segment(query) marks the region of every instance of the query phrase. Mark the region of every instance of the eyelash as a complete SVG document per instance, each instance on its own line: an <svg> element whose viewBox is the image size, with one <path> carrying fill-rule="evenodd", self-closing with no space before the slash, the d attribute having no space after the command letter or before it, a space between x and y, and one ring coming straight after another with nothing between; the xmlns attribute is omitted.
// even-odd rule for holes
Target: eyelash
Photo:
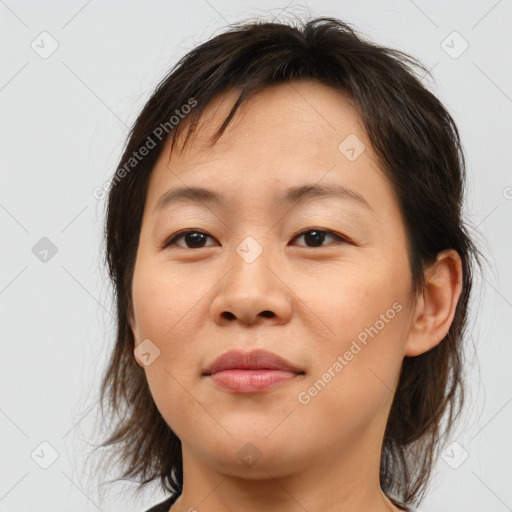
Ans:
<svg viewBox="0 0 512 512"><path fill-rule="evenodd" d="M339 241L346 243L353 243L348 238L338 234L330 230L323 229L319 228L309 228L293 235L292 240L293 240L305 234L312 232L319 232L327 234L339 239ZM162 248L164 249L177 244L175 243L178 239L182 238L188 234L195 233L199 233L207 236L208 237L213 238L205 232L199 230L193 229L195 230L188 230L179 232L170 237L167 241L165 241ZM177 246L183 249L196 250L206 248L206 247L193 248ZM314 249L316 247L300 246L303 247L310 248ZM318 248L327 247L325 246L319 246Z"/></svg>

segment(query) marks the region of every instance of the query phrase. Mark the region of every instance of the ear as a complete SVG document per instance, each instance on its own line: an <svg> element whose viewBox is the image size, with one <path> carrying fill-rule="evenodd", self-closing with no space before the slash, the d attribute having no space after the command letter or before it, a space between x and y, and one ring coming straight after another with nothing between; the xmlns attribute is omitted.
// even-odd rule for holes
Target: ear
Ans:
<svg viewBox="0 0 512 512"><path fill-rule="evenodd" d="M456 308L462 289L462 263L459 255L454 249L448 249L438 254L436 261L425 270L425 285L423 290L417 298L413 322L405 348L405 356L416 356L426 352L440 343L447 334L454 318Z"/></svg>

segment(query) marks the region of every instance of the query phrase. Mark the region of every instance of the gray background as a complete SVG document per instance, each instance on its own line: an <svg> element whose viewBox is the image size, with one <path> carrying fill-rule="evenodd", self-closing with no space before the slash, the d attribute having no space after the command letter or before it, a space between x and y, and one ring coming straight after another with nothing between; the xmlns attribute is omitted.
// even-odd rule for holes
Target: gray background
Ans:
<svg viewBox="0 0 512 512"><path fill-rule="evenodd" d="M424 79L452 113L460 129L467 155L469 193L465 212L491 265L477 277L468 342L468 408L450 449L439 461L423 511L512 511L512 403L511 371L512 285L511 257L512 177L510 160L512 97L510 55L512 48L512 1L322 1L303 3L208 0L182 2L86 1L48 2L0 0L0 47L1 163L0 215L2 234L0 293L2 337L0 419L1 449L0 511L114 511L143 510L163 497L154 487L136 503L128 492L133 486L116 484L106 499L99 501L97 472L88 468L85 454L95 434L99 378L114 337L111 294L102 265L101 239L104 202L94 190L102 187L115 170L129 127L151 92L173 63L191 48L220 31L227 23L258 15L300 14L333 15L350 23L377 42L411 53L432 70L434 82Z"/></svg>

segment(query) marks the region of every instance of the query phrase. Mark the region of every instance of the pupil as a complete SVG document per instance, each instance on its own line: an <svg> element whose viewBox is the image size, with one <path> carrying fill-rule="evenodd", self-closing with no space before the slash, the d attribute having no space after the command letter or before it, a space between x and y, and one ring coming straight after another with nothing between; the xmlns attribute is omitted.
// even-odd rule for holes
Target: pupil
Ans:
<svg viewBox="0 0 512 512"><path fill-rule="evenodd" d="M306 243L308 243L308 241L311 241L313 245L321 245L323 242L325 238L325 233L317 230L313 230L315 231L309 231L305 236Z"/></svg>
<svg viewBox="0 0 512 512"><path fill-rule="evenodd" d="M203 242L204 244L204 234L200 233L190 233L185 236L187 243L187 245L191 245L194 247L200 247Z"/></svg>

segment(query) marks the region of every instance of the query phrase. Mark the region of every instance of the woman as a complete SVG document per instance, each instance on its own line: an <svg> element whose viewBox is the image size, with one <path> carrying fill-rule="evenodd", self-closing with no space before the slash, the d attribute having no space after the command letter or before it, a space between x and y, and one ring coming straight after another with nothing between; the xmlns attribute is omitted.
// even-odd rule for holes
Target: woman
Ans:
<svg viewBox="0 0 512 512"><path fill-rule="evenodd" d="M448 112L415 75L414 67L427 72L414 58L363 39L346 22L322 17L298 27L279 23L249 23L235 26L189 52L159 85L135 122L109 193L106 226L106 256L117 299L117 341L102 384L102 402L117 421L112 435L101 445L114 447L124 468L123 478L136 478L143 487L158 478L170 497L150 511L367 511L411 510L422 501L439 448L463 404L462 349L474 264L480 257L461 216L465 171L458 131Z"/></svg>

